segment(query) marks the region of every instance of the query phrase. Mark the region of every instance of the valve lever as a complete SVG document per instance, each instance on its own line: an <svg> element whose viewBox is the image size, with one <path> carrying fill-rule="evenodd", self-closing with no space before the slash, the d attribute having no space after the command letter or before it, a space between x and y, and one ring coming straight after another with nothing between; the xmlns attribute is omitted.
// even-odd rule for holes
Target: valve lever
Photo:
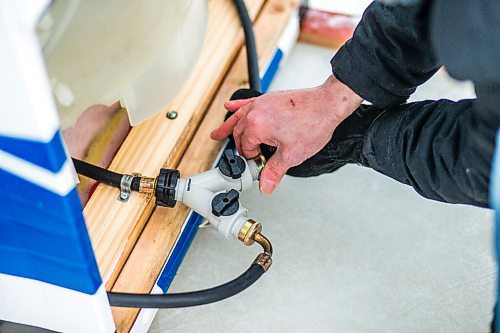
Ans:
<svg viewBox="0 0 500 333"><path fill-rule="evenodd" d="M221 193L215 196L212 201L212 212L216 217L225 216L230 216L237 212L239 208L239 192L233 189L226 193Z"/></svg>
<svg viewBox="0 0 500 333"><path fill-rule="evenodd" d="M226 149L223 154L219 165L219 169L222 174L233 179L239 179L245 171L246 167L245 161L241 156L235 155L232 149Z"/></svg>

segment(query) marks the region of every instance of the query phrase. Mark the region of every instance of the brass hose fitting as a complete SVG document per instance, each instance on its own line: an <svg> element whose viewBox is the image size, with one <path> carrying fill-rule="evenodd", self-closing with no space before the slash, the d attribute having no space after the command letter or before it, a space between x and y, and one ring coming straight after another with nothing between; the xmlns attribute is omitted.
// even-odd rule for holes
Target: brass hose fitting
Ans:
<svg viewBox="0 0 500 333"><path fill-rule="evenodd" d="M255 242L254 235L261 232L262 230L262 225L259 223L251 219L248 219L240 230L238 235L238 239L243 242L246 246L250 246L251 245Z"/></svg>
<svg viewBox="0 0 500 333"><path fill-rule="evenodd" d="M262 228L261 224L249 218L240 230L238 235L238 239L248 246L252 245L256 242L263 247L264 252L258 255L254 262L256 264L260 265L266 272L270 267L272 263L272 258L273 250L272 246L270 242L265 236L261 234Z"/></svg>
<svg viewBox="0 0 500 333"><path fill-rule="evenodd" d="M141 177L140 179L139 192L144 193L154 193L156 188L156 184L157 178L147 177Z"/></svg>
<svg viewBox="0 0 500 333"><path fill-rule="evenodd" d="M260 173L263 169L265 165L266 161L266 158L261 154L260 154L253 158L253 159L256 164L258 172Z"/></svg>
<svg viewBox="0 0 500 333"><path fill-rule="evenodd" d="M261 245L264 250L264 252L270 255L272 255L273 251L272 245L268 239L263 235L259 232L260 233L256 233L253 238L259 245Z"/></svg>

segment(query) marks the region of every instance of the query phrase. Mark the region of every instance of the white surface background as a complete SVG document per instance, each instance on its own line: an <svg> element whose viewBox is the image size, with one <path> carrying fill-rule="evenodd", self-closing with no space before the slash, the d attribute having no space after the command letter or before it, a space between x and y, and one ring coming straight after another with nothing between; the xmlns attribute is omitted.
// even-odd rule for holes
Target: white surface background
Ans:
<svg viewBox="0 0 500 333"><path fill-rule="evenodd" d="M366 168L347 166L332 174L306 179L285 178L275 193L268 196L261 195L256 188L242 195L242 201L253 217L263 223L265 233L271 240L275 248L274 264L270 271L250 289L237 296L219 303L195 308L160 310L149 332L328 332L365 333L382 332L393 333L412 332L487 332L494 300L495 271L492 250L492 215L489 210L459 205L450 205L425 200L409 188ZM258 248L245 248L237 240L227 241L209 227L199 232L183 263L170 291L185 291L214 286L235 277L245 270L258 252ZM332 50L298 44L295 48L273 84L272 89L307 87L322 83L330 72L329 62ZM412 96L413 100L444 97L455 99L474 96L471 84L452 81L444 72L440 72Z"/></svg>

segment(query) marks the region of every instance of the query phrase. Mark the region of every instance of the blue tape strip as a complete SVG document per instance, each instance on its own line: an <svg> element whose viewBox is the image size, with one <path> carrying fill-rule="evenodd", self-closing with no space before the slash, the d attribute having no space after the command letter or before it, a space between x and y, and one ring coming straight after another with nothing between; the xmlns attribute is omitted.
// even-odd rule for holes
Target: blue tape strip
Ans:
<svg viewBox="0 0 500 333"><path fill-rule="evenodd" d="M169 259L166 264L158 280L157 285L166 293L172 282L177 272L179 267L187 252L198 230L199 225L203 219L201 216L193 212L187 222L185 227L178 240Z"/></svg>
<svg viewBox="0 0 500 333"><path fill-rule="evenodd" d="M494 238L496 257L497 267L497 271L499 270L500 266L499 260L500 256L500 130L497 134L494 157L493 159L492 166L490 181L490 207L494 209L495 212L494 217ZM500 300L500 279L497 279L497 305L495 310L496 312L496 331L500 333L500 324L499 320L500 316L500 309L498 305L498 301Z"/></svg>
<svg viewBox="0 0 500 333"><path fill-rule="evenodd" d="M63 166L67 159L66 153L64 149L60 132L57 131L49 142L42 142L24 139L15 138L7 136L0 135L0 149L10 154L18 157L31 163L35 164L52 172L58 172Z"/></svg>
<svg viewBox="0 0 500 333"><path fill-rule="evenodd" d="M10 173L0 168L0 227L0 273L23 277L41 281L90 294L94 294L102 283L97 265L82 213L82 208L75 188L65 196L61 196Z"/></svg>
<svg viewBox="0 0 500 333"><path fill-rule="evenodd" d="M262 91L263 93L267 92L269 88L271 83L275 76L279 67L279 65L283 57L283 53L281 49L278 48L275 52L275 53L264 75L261 80Z"/></svg>

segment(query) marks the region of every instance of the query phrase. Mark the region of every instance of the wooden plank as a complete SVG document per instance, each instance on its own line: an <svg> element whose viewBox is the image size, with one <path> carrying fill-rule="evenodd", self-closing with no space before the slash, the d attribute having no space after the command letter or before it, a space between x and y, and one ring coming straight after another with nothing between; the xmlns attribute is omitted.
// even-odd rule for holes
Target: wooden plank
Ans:
<svg viewBox="0 0 500 333"><path fill-rule="evenodd" d="M112 290L118 292L130 292L149 293L157 279L189 213L189 208L179 203L174 209L157 207L146 226L115 284ZM183 177L196 174L210 168L213 164L222 146L221 142L214 141L209 138L209 133L223 121L226 112L222 106L224 101L237 89L248 85L245 50L243 49L217 93L208 111L183 157L178 167ZM275 50L278 41L284 28L297 5L296 0L268 0L256 22L255 27L256 38L260 59L261 69L268 63ZM113 314L118 332L127 332L132 326L139 312L139 309L113 308Z"/></svg>
<svg viewBox="0 0 500 333"><path fill-rule="evenodd" d="M300 41L334 49L338 49L348 40L352 37L354 30L360 19L359 17L322 11L313 9L307 9L301 21L301 29L299 39Z"/></svg>
<svg viewBox="0 0 500 333"><path fill-rule="evenodd" d="M156 175L165 162L173 168L177 165L182 155L182 146L190 132L185 130L191 123L194 115L204 111L241 46L243 42L243 36L238 18L231 0L209 0L209 14L206 38L197 63L184 87L169 108L152 119L133 128L111 164L109 169L121 172L139 172L146 175ZM151 213L155 203L146 195L133 193L127 203L117 201L119 190L111 187L99 185L84 209L84 214L101 275L109 291ZM254 17L261 7L263 0L246 0L250 13ZM165 117L165 112L172 109L177 110L179 115L176 120L170 120Z"/></svg>

